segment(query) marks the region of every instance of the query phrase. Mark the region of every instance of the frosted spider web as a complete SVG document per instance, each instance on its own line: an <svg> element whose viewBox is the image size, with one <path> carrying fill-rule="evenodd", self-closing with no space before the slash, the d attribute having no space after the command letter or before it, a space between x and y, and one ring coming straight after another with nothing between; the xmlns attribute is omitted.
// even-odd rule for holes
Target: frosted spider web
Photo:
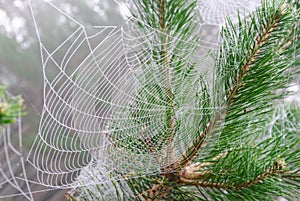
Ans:
<svg viewBox="0 0 300 201"><path fill-rule="evenodd" d="M203 23L207 24L216 25L222 25L226 22L226 18L230 18L235 24L238 20L238 15L240 14L242 16L246 16L250 13L257 7L261 5L261 0L254 0L250 1L246 0L214 0L210 1L202 0L198 0L198 8L203 21ZM135 10L134 4L132 0L115 0L119 3L123 3L125 4L130 8L134 8Z"/></svg>
<svg viewBox="0 0 300 201"><path fill-rule="evenodd" d="M161 96L161 92L167 87L163 81L163 74L162 66L156 63L151 54L161 45L156 38L159 32L149 27L145 33L139 29L134 18L130 18L120 26L85 26L76 18L57 6L54 1L42 1L45 5L51 7L53 14L61 15L70 21L72 33L58 44L48 44L39 29L42 25L35 13L36 6L33 2L29 1L40 49L44 83L44 98L43 110L37 135L28 156L22 156L21 135L19 128L18 137L20 144L16 147L12 146L10 139L12 135L10 127L2 128L2 132L4 156L0 163L1 177L1 184L8 183L19 192L9 194L5 191L1 191L0 199L21 194L29 200L34 200L31 190L32 185L42 184L47 190L78 187L102 183L106 183L110 187L112 180L123 180L128 177L136 177L158 173L164 167L176 160L193 140L195 134L183 139L176 135L172 147L165 147L158 141L149 148L139 141L153 138L159 133L169 131L164 126L165 101ZM244 15L253 10L259 5L258 1L247 2L241 1L223 1L199 1L198 6L200 14L199 21L194 23L198 28L197 33L201 35L200 43L191 47L201 49L194 55L185 54L190 50L181 50L174 45L177 39L170 36L168 44L172 50L177 52L186 63L197 63L195 70L191 72L191 79L185 78L183 74L173 74L174 90L181 99L176 99L176 121L184 121L178 129L178 133L188 131L196 133L195 121L199 123L204 116L219 109L218 104L211 108L199 108L195 99L194 91L201 91L200 76L208 83L212 78L212 70L214 58L211 54L218 46L220 26L224 23L225 17L236 18L238 11ZM22 171L15 174L9 150L17 157L18 164L22 166ZM27 168L34 168L36 172L36 180L29 180L26 175ZM121 142L132 138L132 146L126 148ZM131 1L117 1L129 6L133 6ZM192 43L192 36L184 43ZM17 122L20 129L21 123L20 118ZM107 189L107 195L114 194ZM155 155L148 151L153 148ZM150 51L144 51L144 47L148 47ZM175 150L170 155L169 149ZM183 79L189 83L184 85ZM64 28L57 26L58 30Z"/></svg>

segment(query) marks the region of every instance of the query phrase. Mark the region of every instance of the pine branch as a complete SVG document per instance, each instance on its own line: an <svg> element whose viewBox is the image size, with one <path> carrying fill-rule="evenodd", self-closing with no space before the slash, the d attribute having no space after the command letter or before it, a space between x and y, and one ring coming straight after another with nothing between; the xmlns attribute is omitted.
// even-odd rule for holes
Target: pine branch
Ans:
<svg viewBox="0 0 300 201"><path fill-rule="evenodd" d="M258 184L263 183L264 180L279 176L283 178L300 178L300 172L294 172L283 170L286 168L286 164L284 160L279 160L269 169L264 172L260 174L255 178L253 180L241 183L218 183L206 181L209 177L212 172L208 171L202 170L205 166L213 164L211 162L207 163L201 163L203 164L198 163L190 165L182 169L180 174L180 178L177 182L184 185L188 185L199 186L206 188L226 189L229 190L240 190L244 188L248 188L254 185Z"/></svg>
<svg viewBox="0 0 300 201"><path fill-rule="evenodd" d="M162 83L149 83L151 79L142 82L142 89L138 91L136 107L143 112L131 111L133 118L132 122L126 122L125 126L141 128L136 136L132 135L136 130L126 130L111 136L111 140L116 147L121 147L135 155L148 154L157 160L161 172L153 176L142 176L135 178L126 172L123 176L133 195L130 199L149 200L174 200L185 199L179 196L190 196L194 199L216 198L215 200L221 200L233 198L245 199L249 196L253 200L263 195L247 195L247 191L253 192L256 187L261 191L269 188L272 196L280 194L271 191L279 187L273 180L280 179L290 179L294 182L288 186L294 188L298 183L299 174L297 170L299 163L299 136L295 130L290 131L288 126L284 127L287 122L297 122L293 116L287 116L285 121L272 125L275 130L269 138L266 127L275 104L274 99L279 100L286 93L274 92L278 89L284 89L293 77L293 73L285 74L292 67L298 65L299 41L297 29L299 22L299 13L294 14L291 5L278 7L273 3L266 3L246 20L240 20L238 25L233 25L229 20L227 27L222 31L223 41L215 66L217 75L222 78L215 81L212 93L208 90L207 84L202 77L189 76L188 71L197 71L195 63L183 61L187 56L197 51L194 45L191 53L186 53L185 57L178 56L176 50L172 50L168 47L170 40L181 48L191 47L182 41L193 36L192 23L188 23L195 4L185 6L185 1L171 1L163 0L151 1L143 0L135 2L139 12L134 16L139 18L144 23L138 22L139 26L146 32L156 30L155 41L160 44L151 49L153 58L160 70L163 69ZM172 76L184 74L179 82L197 80L200 91L192 90L199 104L199 108L203 108L205 117L197 119L195 127L200 127L193 130L185 129L186 133L180 133L176 129L181 122L175 118L175 107L177 95L183 94L176 92L175 83ZM149 124L151 115L146 115L149 108L153 109L156 105L164 107L164 121L157 127L153 123ZM196 138L182 153L176 149L174 135L185 138L189 135ZM207 115L205 108L211 108L211 105L221 105L220 109L214 113ZM151 131L151 126L155 127L155 136L148 135ZM172 155L176 152L182 154L177 160ZM163 133L157 132L156 128L165 129ZM185 187L198 188L199 192L189 189ZM186 82L184 86L189 87L191 82ZM166 151L167 157L159 156ZM281 192L292 192L289 188ZM180 39L172 38L176 34ZM213 102L222 100L221 104ZM178 19L184 19L178 23ZM149 49L145 46L145 52ZM178 97L184 100L186 97ZM198 195L209 189L202 195Z"/></svg>
<svg viewBox="0 0 300 201"><path fill-rule="evenodd" d="M262 50L263 47L266 42L270 37L270 36L275 30L283 16L285 11L285 5L283 5L280 10L282 11L273 15L268 23L264 24L264 28L255 39L254 41L255 41L253 46L250 50L243 63L240 71L237 75L237 77L234 84L230 90L229 91L227 97L227 108L231 107L230 106L236 98L243 84L243 80L246 76L254 62L257 60L259 55ZM283 44L281 48L286 48L287 46L291 45L291 43L294 39L292 38L289 43Z"/></svg>
<svg viewBox="0 0 300 201"><path fill-rule="evenodd" d="M226 116L229 111L228 109L232 104L235 100L237 96L241 94L240 91L243 85L243 81L248 73L251 69L252 65L257 61L260 53L264 47L265 43L269 39L271 34L275 31L277 26L278 26L284 15L285 9L285 4L280 8L280 12L277 12L267 20L262 29L260 33L256 37L252 46L246 56L235 79L227 93L226 98L225 104L220 111L216 113L206 125L205 129L201 132L191 145L187 148L186 152L182 154L181 158L174 163L164 169L168 172L172 172L188 165L196 156L199 152L205 145L205 139L206 137L213 134L213 132L218 129L215 127L219 126L218 122L225 120ZM289 41L281 45L280 52L281 52L289 46L290 46L295 39L293 36ZM244 113L246 113L246 109L244 109Z"/></svg>
<svg viewBox="0 0 300 201"><path fill-rule="evenodd" d="M252 68L257 68L253 71L259 72L258 64L261 60L261 56L266 54L266 45L270 39L270 41L274 41L272 34L275 38L278 31L277 27L285 23L290 11L287 9L285 4L271 15L261 21L265 22L257 36L252 40L254 41L244 58L239 69L236 73L236 77L227 91L225 104L220 111L215 114L207 124L205 128L198 136L194 142L188 148L176 162L163 169L164 174L162 175L170 181L174 181L191 185L199 185L202 187L221 188L234 189L238 190L249 187L253 185L258 184L264 180L279 174L283 177L286 176L278 169L278 164L255 178L251 181L238 184L217 183L201 181L198 181L199 178L209 178L212 171L199 171L199 168L203 168L203 164L197 163L191 164L198 154L201 149L205 146L207 142L206 138L209 136L214 134L214 131L218 130L219 122L223 121L228 118L231 112L236 112L230 107L239 101L237 97L243 96L243 91L248 80L250 79ZM272 54L285 54L285 50L291 47L297 38L291 35L288 39L281 42L276 50L273 50ZM247 108L241 108L243 115L249 112ZM288 30L291 34L294 30L293 26ZM280 71L285 72L283 71L288 68L282 68ZM284 86L278 83L278 87L282 87ZM261 70L263 72L264 65L262 65ZM236 27L230 27L235 31ZM298 177L300 175L294 175L294 178ZM203 163L207 165L211 163Z"/></svg>
<svg viewBox="0 0 300 201"><path fill-rule="evenodd" d="M167 160L170 161L176 160L175 159L174 147L173 143L175 134L175 116L174 99L174 95L172 87L172 70L170 64L170 60L171 56L168 50L168 34L167 15L168 17L167 10L167 0L159 0L158 4L159 8L159 20L160 30L162 33L162 37L161 41L162 45L161 50L161 66L163 67L162 71L165 75L166 79L165 84L166 82L165 96L166 106L166 121L167 129L166 134L167 138L165 144L166 144L165 151L167 154Z"/></svg>
<svg viewBox="0 0 300 201"><path fill-rule="evenodd" d="M132 14L138 19L137 23L142 30L155 30L154 41L159 42L157 46L151 47L146 46L143 52L149 52L149 49L152 49L152 58L157 66L157 70L162 71L163 76L158 79L157 83L153 83L153 76L147 77L148 72L145 72L146 80L142 80L142 89L138 92L135 105L142 112L136 111L133 112L133 117L136 121L135 125L141 127L140 136L132 136L132 133L126 140L128 143L122 141L119 136L125 136L126 134L116 133L116 137L113 141L121 141L116 146L126 147L131 150L136 148L139 153L145 153L143 146L147 147L148 152L157 160L162 168L165 167L163 163L175 161L175 153L174 144L176 132L176 128L179 127L180 122L176 122L175 113L176 102L175 98L182 98L177 96L176 93L181 93L182 89L176 91L174 85L179 84L173 78L173 74L182 77L183 73L185 81L191 80L194 82L198 79L188 75L196 70L193 62L189 63L183 55L187 57L188 53L181 54L180 48L192 47L188 50L194 50L199 38L198 36L194 37L190 35L197 26L192 26L194 16L192 11L195 11L196 1L186 4L185 2L161 0L151 1L141 0L143 1L134 1L139 12ZM159 124L166 123L163 126L164 131L157 134L151 133L151 138L141 134L145 133L144 127L152 129L159 126L150 124L149 120L141 116L151 116L144 113L155 105L164 106L158 109L164 109L164 121ZM141 58L142 68L148 69L149 64L143 61L143 53ZM158 155L154 151L162 152L164 156L157 159ZM154 89L163 93L158 95ZM169 45L175 43L176 48ZM150 98L154 100L156 102L149 102ZM128 147L129 143L133 148ZM177 38L173 37L178 34ZM187 41L191 41L190 45ZM158 103L157 99L161 100Z"/></svg>

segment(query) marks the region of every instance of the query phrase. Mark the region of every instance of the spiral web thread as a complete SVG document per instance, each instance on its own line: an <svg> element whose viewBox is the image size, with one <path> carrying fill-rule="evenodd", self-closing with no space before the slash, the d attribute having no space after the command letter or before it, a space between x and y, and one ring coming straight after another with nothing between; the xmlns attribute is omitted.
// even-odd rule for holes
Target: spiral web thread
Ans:
<svg viewBox="0 0 300 201"><path fill-rule="evenodd" d="M160 44L155 38L160 32L149 27L146 33L140 30L136 23L135 19L129 19L120 26L86 26L55 5L54 1L43 1L54 10L52 14L64 15L70 22L73 33L58 45L48 44L39 30L39 20L34 11L38 9L33 2L29 2L39 43L44 79L44 104L37 136L27 157L22 154L21 147L21 132L17 133L20 143L17 149L12 148L9 138L12 134L8 127L1 129L4 146L3 148L7 161L1 162L0 171L2 176L0 182L9 184L20 193L0 193L0 199L21 194L33 201L31 186L40 184L46 187L45 191L57 188L71 188L103 183L108 183L107 194L114 193L109 190L112 180L124 180L124 178L155 174L178 158L196 136L192 134L181 139L177 134L171 148L174 152L168 153L169 147L165 147L159 141L155 144L144 143L158 134L169 130L164 125L166 121L165 112L165 100L161 95L163 90L167 87L164 81L164 72L161 68L167 63L157 64L151 55L156 49L165 44ZM186 132L196 133L197 126L203 117L219 109L219 105L209 108L202 108L197 105L195 92L201 91L201 79L208 83L212 80L214 59L211 53L215 51L218 45L220 27L224 22L226 16L234 19L239 11L245 15L259 5L258 1L250 4L242 1L199 1L198 8L201 16L195 26L199 27L196 32L201 35L200 43L190 46L191 50L201 49L193 55L186 54L189 50L181 50L174 45L177 39L171 37L167 45L177 52L186 63L197 63L194 70L190 72L190 77L186 78L183 74L178 73L173 75L174 90L180 99L176 99L176 121L182 121L177 133ZM12 151L17 156L18 164L22 165L22 173L16 175L12 166L8 150ZM27 180L26 171L33 167L36 171L36 180ZM118 3L133 5L128 1L118 1ZM182 65L183 72L189 70ZM185 42L192 43L192 35L190 40ZM146 46L150 51L143 51ZM124 141L131 146L124 146ZM58 30L63 27L54 27ZM198 94L199 99L203 94ZM132 139L132 145L128 140Z"/></svg>

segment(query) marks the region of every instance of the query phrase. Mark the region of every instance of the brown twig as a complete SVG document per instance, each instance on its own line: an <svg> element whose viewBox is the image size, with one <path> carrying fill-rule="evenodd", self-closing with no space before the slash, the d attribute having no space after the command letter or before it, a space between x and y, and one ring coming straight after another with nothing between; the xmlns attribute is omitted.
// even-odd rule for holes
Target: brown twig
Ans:
<svg viewBox="0 0 300 201"><path fill-rule="evenodd" d="M135 196L138 198L142 200L143 201L147 201L160 200L164 200L168 198L168 193L172 188L172 186L168 186L164 184L166 184L163 180L159 180L157 184L153 185L152 188L145 191Z"/></svg>
<svg viewBox="0 0 300 201"><path fill-rule="evenodd" d="M167 139L165 141L165 146L163 151L167 157L160 160L175 161L174 147L175 127L176 122L175 119L174 102L173 104L174 98L174 96L172 86L172 72L170 64L170 59L171 55L168 51L168 38L167 15L167 0L159 0L159 20L160 30L162 34L161 39L162 45L160 54L161 58L161 62L163 69L162 69L166 77L166 82L167 86L165 90L166 104L166 125L168 125L168 128L166 132Z"/></svg>

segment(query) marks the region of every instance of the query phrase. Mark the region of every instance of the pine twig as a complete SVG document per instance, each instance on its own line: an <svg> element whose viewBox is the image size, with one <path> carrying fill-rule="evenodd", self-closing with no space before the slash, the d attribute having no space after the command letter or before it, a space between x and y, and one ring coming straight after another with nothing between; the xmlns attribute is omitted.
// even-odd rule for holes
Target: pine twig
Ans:
<svg viewBox="0 0 300 201"><path fill-rule="evenodd" d="M205 128L198 136L192 144L187 149L177 161L171 164L165 168L165 172L172 172L186 166L191 163L191 162L196 156L200 150L204 147L205 143L205 138L210 135L211 135L213 131L217 129L218 123L219 122L225 119L226 115L228 114L228 110L235 100L239 92L243 85L243 79L248 73L251 69L251 67L258 57L264 45L272 33L276 28L279 24L281 19L284 14L285 10L285 5L282 5L280 15L274 15L272 20L266 22L269 24L265 24L263 29L259 35L258 35L254 41L253 47L249 51L248 55L242 64L241 69L237 76L233 85L227 94L227 98L225 106L221 108L220 112L215 114L207 124ZM291 44L290 40L289 42L284 45L284 49Z"/></svg>
<svg viewBox="0 0 300 201"><path fill-rule="evenodd" d="M206 188L226 189L231 190L239 190L253 186L263 182L265 180L275 176L279 176L283 178L300 178L300 173L295 173L288 171L283 171L286 167L285 161L283 160L279 160L269 169L265 172L257 176L257 177L250 181L244 182L239 184L233 183L217 183L213 182L205 181L206 175L212 173L209 171L205 171L201 172L201 168L204 166L196 165L190 166L190 171L188 172L184 172L180 178L179 183L186 185L200 186ZM198 181L201 177L202 181Z"/></svg>

